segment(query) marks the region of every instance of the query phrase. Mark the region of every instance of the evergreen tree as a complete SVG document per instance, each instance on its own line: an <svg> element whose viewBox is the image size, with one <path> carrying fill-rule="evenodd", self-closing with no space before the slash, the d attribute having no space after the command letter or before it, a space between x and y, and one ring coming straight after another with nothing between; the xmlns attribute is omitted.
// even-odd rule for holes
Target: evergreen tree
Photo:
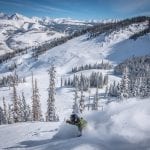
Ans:
<svg viewBox="0 0 150 150"><path fill-rule="evenodd" d="M13 87L12 102L13 100L13 113L14 121L15 123L20 121L20 115L19 117L20 111L20 107L19 106L17 93L15 83L13 86Z"/></svg>
<svg viewBox="0 0 150 150"><path fill-rule="evenodd" d="M98 105L99 99L98 88L97 86L96 91L94 98L93 105L93 110L98 110Z"/></svg>
<svg viewBox="0 0 150 150"><path fill-rule="evenodd" d="M137 57L133 56L133 57L126 60L122 63L115 67L115 73L118 74L123 74L123 79L121 79L125 81L128 76L128 82L124 83L122 82L120 86L121 87L120 90L122 94L122 97L138 97L145 98L150 96L148 93L149 93L150 85L149 87L150 65L150 55L145 55L147 56L143 56ZM125 75L125 69L123 68L128 68L127 71L128 69L127 74L129 75ZM129 87L128 90L128 94L126 91L127 87ZM125 95L127 96L124 96Z"/></svg>
<svg viewBox="0 0 150 150"><path fill-rule="evenodd" d="M8 124L10 124L14 123L14 114L13 116L14 112L13 109L13 105L8 105Z"/></svg>
<svg viewBox="0 0 150 150"><path fill-rule="evenodd" d="M129 80L128 73L128 69L129 68L125 67L123 75L121 82L121 93L123 97L124 98L128 98L130 93L128 92L130 92L129 89Z"/></svg>
<svg viewBox="0 0 150 150"><path fill-rule="evenodd" d="M33 74L32 76L32 120L35 121L42 121L42 114L41 110L40 97L39 90L37 86L37 81L36 79L34 84L33 79Z"/></svg>
<svg viewBox="0 0 150 150"><path fill-rule="evenodd" d="M18 96L18 100L19 112L18 117L20 122L23 122L24 121L23 114L23 105L22 100L20 96Z"/></svg>
<svg viewBox="0 0 150 150"><path fill-rule="evenodd" d="M108 97L108 86L106 86L105 91L105 97L104 95L105 98Z"/></svg>
<svg viewBox="0 0 150 150"><path fill-rule="evenodd" d="M140 78L140 83L141 81L140 86L141 84L140 89L140 97L143 98L147 97L147 88L146 79L144 78Z"/></svg>
<svg viewBox="0 0 150 150"><path fill-rule="evenodd" d="M91 102L91 91L90 86L90 82L89 80L88 87L88 95L89 93L88 102L88 110L90 110Z"/></svg>
<svg viewBox="0 0 150 150"><path fill-rule="evenodd" d="M108 92L109 90L108 95L109 97L113 96L113 88L112 84L110 84L109 88Z"/></svg>
<svg viewBox="0 0 150 150"><path fill-rule="evenodd" d="M35 120L33 121L42 121L42 113L41 108L40 97L39 90L37 85L37 81L35 78L35 96L34 94L35 98L35 112L34 117L35 115Z"/></svg>
<svg viewBox="0 0 150 150"><path fill-rule="evenodd" d="M7 106L5 101L5 97L3 97L3 109L4 113L3 111L5 119L6 121L6 125L8 122L8 113Z"/></svg>
<svg viewBox="0 0 150 150"><path fill-rule="evenodd" d="M116 95L117 93L116 97L118 98L118 101L120 101L124 98L122 98L121 87L120 83L118 83L116 89Z"/></svg>
<svg viewBox="0 0 150 150"><path fill-rule="evenodd" d="M33 122L35 119L35 110L36 112L35 104L35 89L34 84L33 71L32 74L32 98L31 96L32 102L32 118Z"/></svg>
<svg viewBox="0 0 150 150"><path fill-rule="evenodd" d="M103 78L103 74L101 72L100 75L98 73L97 82L97 88L103 88L104 82Z"/></svg>
<svg viewBox="0 0 150 150"><path fill-rule="evenodd" d="M150 77L148 77L147 80L146 84L147 84L146 96L149 97L150 97Z"/></svg>
<svg viewBox="0 0 150 150"><path fill-rule="evenodd" d="M25 121L32 121L33 120L32 117L32 111L30 106L28 105L27 104L27 109Z"/></svg>
<svg viewBox="0 0 150 150"><path fill-rule="evenodd" d="M73 112L71 112L76 114L79 113L79 109L78 98L79 98L78 93L78 84L76 79L75 83L74 96L74 100L73 98L74 102L73 107Z"/></svg>
<svg viewBox="0 0 150 150"><path fill-rule="evenodd" d="M47 113L46 120L49 121L59 121L58 115L57 117L55 110L56 112L55 103L55 78L56 74L55 67L54 68L53 64L48 72L49 76L49 84L48 93L47 108Z"/></svg>
<svg viewBox="0 0 150 150"><path fill-rule="evenodd" d="M84 110L85 106L84 102L84 98L85 96L83 94L83 84L81 84L80 94L79 107L81 114Z"/></svg>
<svg viewBox="0 0 150 150"><path fill-rule="evenodd" d="M6 122L5 116L2 108L0 106L0 125L7 123Z"/></svg>
<svg viewBox="0 0 150 150"><path fill-rule="evenodd" d="M104 76L103 85L108 85L108 75L106 75Z"/></svg>
<svg viewBox="0 0 150 150"><path fill-rule="evenodd" d="M24 92L22 92L22 100L21 98L22 102L22 106L23 116L23 121L25 121L25 122L29 120L30 120L30 116L29 112L30 112L28 109L29 106L27 104L25 99Z"/></svg>

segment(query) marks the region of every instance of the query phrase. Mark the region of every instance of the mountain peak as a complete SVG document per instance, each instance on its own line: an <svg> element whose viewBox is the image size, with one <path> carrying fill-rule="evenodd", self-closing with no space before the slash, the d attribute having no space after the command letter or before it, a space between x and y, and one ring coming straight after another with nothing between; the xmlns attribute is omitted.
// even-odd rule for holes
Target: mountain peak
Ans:
<svg viewBox="0 0 150 150"><path fill-rule="evenodd" d="M10 17L10 19L17 20L24 20L24 16L20 14L16 13L14 15L13 13Z"/></svg>
<svg viewBox="0 0 150 150"><path fill-rule="evenodd" d="M19 20L30 22L31 21L32 23L32 19L23 15L18 13L15 13L11 15L10 14L9 19L18 21Z"/></svg>

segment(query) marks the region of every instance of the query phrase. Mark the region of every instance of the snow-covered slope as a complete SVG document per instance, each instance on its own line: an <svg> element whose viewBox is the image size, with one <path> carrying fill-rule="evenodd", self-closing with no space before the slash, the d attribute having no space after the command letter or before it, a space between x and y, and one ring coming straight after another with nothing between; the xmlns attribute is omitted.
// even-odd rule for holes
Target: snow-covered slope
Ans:
<svg viewBox="0 0 150 150"><path fill-rule="evenodd" d="M141 56L146 54L150 54L150 44L149 46L150 40L150 34L143 36L138 38L136 41L127 39L118 43L117 44L112 46L111 53L108 57L109 60L114 61L118 63L121 62L126 59L130 57L135 55L136 56Z"/></svg>
<svg viewBox="0 0 150 150"><path fill-rule="evenodd" d="M150 47L149 40L150 36L149 34L139 38L139 39L135 40L129 39L130 36L142 30L147 27L148 23L146 22L145 22L137 24L133 24L125 28L115 31L108 33L104 33L95 38L91 39L88 39L86 35L81 36L68 41L66 43L53 48L46 52L42 55L41 54L36 62L32 56L32 52L29 53L21 56L17 56L7 63L4 63L4 65L0 66L0 71L2 72L7 70L7 66L8 66L13 62L17 62L15 63L19 65L17 70L22 72L25 70L26 72L36 67L35 71L42 69L42 68L46 70L49 66L52 63L56 65L58 70L64 73L66 73L70 71L72 67L83 64L93 63L97 62L101 62L102 59L106 59L115 63L119 61L122 61L130 56L135 55L140 55L149 54L150 52ZM34 33L33 36L34 38Z"/></svg>
<svg viewBox="0 0 150 150"><path fill-rule="evenodd" d="M4 125L0 126L0 148L12 149L13 150L19 149L24 150L76 150L127 150L134 150L132 149L141 150L149 150L150 144L150 127L149 129L150 123L150 113L149 106L150 108L150 103L149 99L142 101L135 99L130 99L130 100L120 103L113 102L105 107L104 111L98 112L90 112L84 116L88 122L88 127L83 133L83 137L75 137L77 131L76 127L70 125L66 125L64 122L60 127L60 123L21 123L10 125Z"/></svg>
<svg viewBox="0 0 150 150"><path fill-rule="evenodd" d="M103 60L115 64L133 55L141 55L150 54L150 35L148 34L135 40L128 39L130 36L148 27L148 22L143 22L141 23L133 24L115 31L101 34L95 38L89 39L87 34L81 36L68 41L62 45L56 46L38 57L38 59L32 58L32 52L19 56L17 56L0 65L0 77L10 74L8 67L15 62L17 66L16 72L21 76L26 76L26 83L20 83L17 87L17 91L19 95L24 91L27 102L31 104L31 72L33 72L34 76L37 80L40 93L42 106L43 116L46 112L46 106L48 95L47 91L49 78L47 70L48 70L51 64L55 64L57 73L56 80L56 102L57 112L60 117L60 122L56 123L21 123L10 125L6 125L0 126L0 148L17 149L27 149L45 150L49 149L56 150L83 150L87 149L92 150L108 150L143 149L148 150L150 137L149 136L150 131L149 128L149 111L150 103L148 100L140 101L133 99L125 102L119 103L114 102L107 105L106 104L107 99L104 98L105 87L99 90L101 97L101 104L104 108L104 111L99 110L99 112L85 112L84 116L88 121L88 127L83 134L83 137L75 138L76 130L74 127L64 124L64 120L69 116L72 111L73 97L73 88L60 87L60 82L61 78L72 77L74 74L69 73L73 67L85 64L100 62ZM20 46L27 46L23 39L28 40L32 34L32 40L27 42L35 45L39 37L42 42L41 34L44 42L45 39L51 40L52 37L47 36L45 32L41 29L35 29L36 28L41 28L41 25L35 23L34 30L30 30L21 34L19 32L11 37L16 41L21 40ZM76 73L78 74L82 73L87 76L93 71L100 72L109 76L109 84L115 81L119 81L120 78L112 74L112 70L87 70ZM2 105L2 97L5 96L7 103L11 103L11 98L12 88L4 87L0 89L0 105ZM24 30L28 29L28 24L23 24ZM91 89L91 95L93 96L95 89ZM10 40L11 46L16 43ZM85 91L85 97L88 98L88 93ZM54 37L58 33L55 31ZM15 21L18 18L14 18ZM15 26L17 29L17 24Z"/></svg>
<svg viewBox="0 0 150 150"><path fill-rule="evenodd" d="M0 13L0 55L4 54L8 52L14 52L12 51L18 49L23 48L21 49L25 48L38 45L44 43L42 42L53 40L51 39L62 37L60 36L65 36L73 32L86 27L93 25L92 24L81 21L75 20L68 18L53 19L47 18L36 18L38 17L29 18L17 13L12 15L8 15L3 13Z"/></svg>
<svg viewBox="0 0 150 150"><path fill-rule="evenodd" d="M30 99L31 95L30 91L31 87L30 82L31 84L31 71L33 71L40 84L41 90L43 94L41 96L43 102L47 97L47 92L48 82L47 84L48 78L47 71L52 63L56 66L58 81L60 84L60 77L63 76L65 77L70 75L67 73L71 71L72 67L79 66L83 64L89 64L89 63L93 64L97 62L101 62L103 60L111 61L116 64L120 61L122 61L128 57L134 55L144 55L150 53L150 43L149 41L150 35L146 35L140 38L136 41L129 39L130 36L146 27L147 23L145 22L139 25L135 24L130 26L123 30L116 31L108 34L103 34L93 39L87 40L87 35L80 36L52 49L39 56L38 60L32 59L32 53L25 54L21 56L18 56L0 66L1 77L2 76L10 73L9 72L8 67L15 62L18 65L16 70L20 76L27 76L27 82L24 86L19 84L19 94L23 89ZM2 92L0 97L8 95L12 92L7 90ZM124 44L121 49L121 44ZM47 80L40 80L44 78ZM58 83L58 87L61 85Z"/></svg>

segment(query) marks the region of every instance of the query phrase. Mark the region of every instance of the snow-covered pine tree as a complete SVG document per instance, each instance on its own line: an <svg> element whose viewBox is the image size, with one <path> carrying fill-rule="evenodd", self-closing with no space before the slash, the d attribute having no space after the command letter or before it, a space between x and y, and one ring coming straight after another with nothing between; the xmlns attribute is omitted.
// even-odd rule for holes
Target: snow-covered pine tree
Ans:
<svg viewBox="0 0 150 150"><path fill-rule="evenodd" d="M123 98L128 98L130 94L129 91L130 93L129 88L129 82L128 71L128 67L126 66L124 70L121 82L120 87L121 85L120 89L121 87L121 94Z"/></svg>
<svg viewBox="0 0 150 150"><path fill-rule="evenodd" d="M32 102L32 119L34 122L35 118L35 110L36 112L35 108L36 110L35 105L35 89L34 84L33 71L32 74L32 98L31 96Z"/></svg>
<svg viewBox="0 0 150 150"><path fill-rule="evenodd" d="M33 74L32 72L32 120L35 121L42 121L42 114L41 110L40 97L39 90L37 86L37 81L36 79L34 84Z"/></svg>
<svg viewBox="0 0 150 150"><path fill-rule="evenodd" d="M78 95L78 83L76 79L75 82L75 87L74 92L74 96L73 100L74 100L73 108L73 112L72 113L78 114L79 112L79 105L78 100L79 96Z"/></svg>
<svg viewBox="0 0 150 150"><path fill-rule="evenodd" d="M32 117L31 110L29 105L27 105L24 94L24 92L22 92L22 94L21 98L19 98L20 113L21 121L24 122L31 121L32 119L31 120Z"/></svg>
<svg viewBox="0 0 150 150"><path fill-rule="evenodd" d="M89 93L88 102L88 110L90 110L91 104L91 92L90 85L90 81L89 79L88 86L88 95Z"/></svg>
<svg viewBox="0 0 150 150"><path fill-rule="evenodd" d="M22 92L21 102L22 104L21 110L22 112L22 120L23 122L32 121L32 112L30 107L26 102L25 95L24 97L24 92Z"/></svg>
<svg viewBox="0 0 150 150"><path fill-rule="evenodd" d="M147 84L146 82L147 86L146 95L148 97L150 97L150 77L147 78ZM149 23L150 23L150 22L149 21Z"/></svg>
<svg viewBox="0 0 150 150"><path fill-rule="evenodd" d="M123 100L121 90L121 86L119 82L116 87L116 96L118 100L119 101Z"/></svg>
<svg viewBox="0 0 150 150"><path fill-rule="evenodd" d="M103 82L104 84L103 79L103 74L101 72L100 75L98 73L97 78L97 88L103 88L103 84L104 86Z"/></svg>
<svg viewBox="0 0 150 150"><path fill-rule="evenodd" d="M6 121L3 109L0 107L0 125L5 124L6 124Z"/></svg>
<svg viewBox="0 0 150 150"><path fill-rule="evenodd" d="M20 115L19 117L20 112L20 108L18 102L18 98L15 84L13 84L13 91L12 95L13 109L13 113L14 121L15 123L20 121Z"/></svg>
<svg viewBox="0 0 150 150"><path fill-rule="evenodd" d="M140 83L141 87L140 85L140 97L143 98L147 97L147 85L146 78L144 77L142 78L141 76L140 81L141 79Z"/></svg>
<svg viewBox="0 0 150 150"><path fill-rule="evenodd" d="M108 96L108 87L107 85L105 89L105 93L104 97L107 98Z"/></svg>
<svg viewBox="0 0 150 150"><path fill-rule="evenodd" d="M81 113L84 111L85 106L84 101L85 101L84 98L85 96L83 94L83 85L81 81L80 94L79 105L79 109Z"/></svg>
<svg viewBox="0 0 150 150"><path fill-rule="evenodd" d="M7 106L5 101L5 97L3 97L3 111L6 122L7 125L8 122L8 113Z"/></svg>
<svg viewBox="0 0 150 150"><path fill-rule="evenodd" d="M105 75L103 81L103 85L108 85L108 75Z"/></svg>
<svg viewBox="0 0 150 150"><path fill-rule="evenodd" d="M22 100L20 96L18 96L18 100L19 112L19 121L22 122L24 121L23 114L23 105Z"/></svg>
<svg viewBox="0 0 150 150"><path fill-rule="evenodd" d="M27 117L26 115L27 119L26 121L32 121L32 111L30 106L28 104L27 106L27 113L26 111ZM26 119L26 118L25 117L25 119Z"/></svg>
<svg viewBox="0 0 150 150"><path fill-rule="evenodd" d="M13 109L13 105L8 105L8 124L10 124L14 123L14 117L13 113L14 113Z"/></svg>
<svg viewBox="0 0 150 150"><path fill-rule="evenodd" d="M117 88L116 81L114 81L113 84L112 93L113 91L113 96L116 97L117 97Z"/></svg>
<svg viewBox="0 0 150 150"><path fill-rule="evenodd" d="M22 104L22 108L23 118L24 123L25 122L29 120L28 109L28 107L25 99L24 92L22 92L22 99L21 97Z"/></svg>
<svg viewBox="0 0 150 150"><path fill-rule="evenodd" d="M39 90L37 84L37 80L35 79L34 95L34 104L33 109L34 107L33 116L33 121L42 121L42 113L41 108L40 97Z"/></svg>
<svg viewBox="0 0 150 150"><path fill-rule="evenodd" d="M108 96L111 97L113 92L113 87L111 83L109 86L108 92Z"/></svg>
<svg viewBox="0 0 150 150"><path fill-rule="evenodd" d="M98 110L98 105L99 99L98 88L97 86L95 96L94 97L93 106L92 110Z"/></svg>
<svg viewBox="0 0 150 150"><path fill-rule="evenodd" d="M59 121L59 119L58 115L56 115L55 100L55 78L56 74L55 67L52 65L48 71L49 77L49 84L48 93L47 108L47 112L46 121Z"/></svg>
<svg viewBox="0 0 150 150"><path fill-rule="evenodd" d="M132 76L134 77L130 78L130 85L129 83L130 89L129 88L130 92L130 97L136 97L140 96L140 91L141 93L140 89L141 91L142 82L141 77L136 77Z"/></svg>
<svg viewBox="0 0 150 150"><path fill-rule="evenodd" d="M137 95L137 90L136 81L138 80L134 79L134 81L131 77L130 79L129 90L130 91L129 95L130 93L129 97L136 97Z"/></svg>

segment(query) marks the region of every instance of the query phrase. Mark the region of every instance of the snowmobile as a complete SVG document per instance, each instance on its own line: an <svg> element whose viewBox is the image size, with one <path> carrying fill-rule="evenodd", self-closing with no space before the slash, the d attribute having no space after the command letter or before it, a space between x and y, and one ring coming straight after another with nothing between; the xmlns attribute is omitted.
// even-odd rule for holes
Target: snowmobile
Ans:
<svg viewBox="0 0 150 150"><path fill-rule="evenodd" d="M81 117L80 117L76 114L71 114L70 119L71 120L66 120L66 123L68 123L72 125L74 125L78 127L79 135L78 134L79 137L82 136L82 132L83 128L85 128L87 125L87 121L85 120Z"/></svg>

